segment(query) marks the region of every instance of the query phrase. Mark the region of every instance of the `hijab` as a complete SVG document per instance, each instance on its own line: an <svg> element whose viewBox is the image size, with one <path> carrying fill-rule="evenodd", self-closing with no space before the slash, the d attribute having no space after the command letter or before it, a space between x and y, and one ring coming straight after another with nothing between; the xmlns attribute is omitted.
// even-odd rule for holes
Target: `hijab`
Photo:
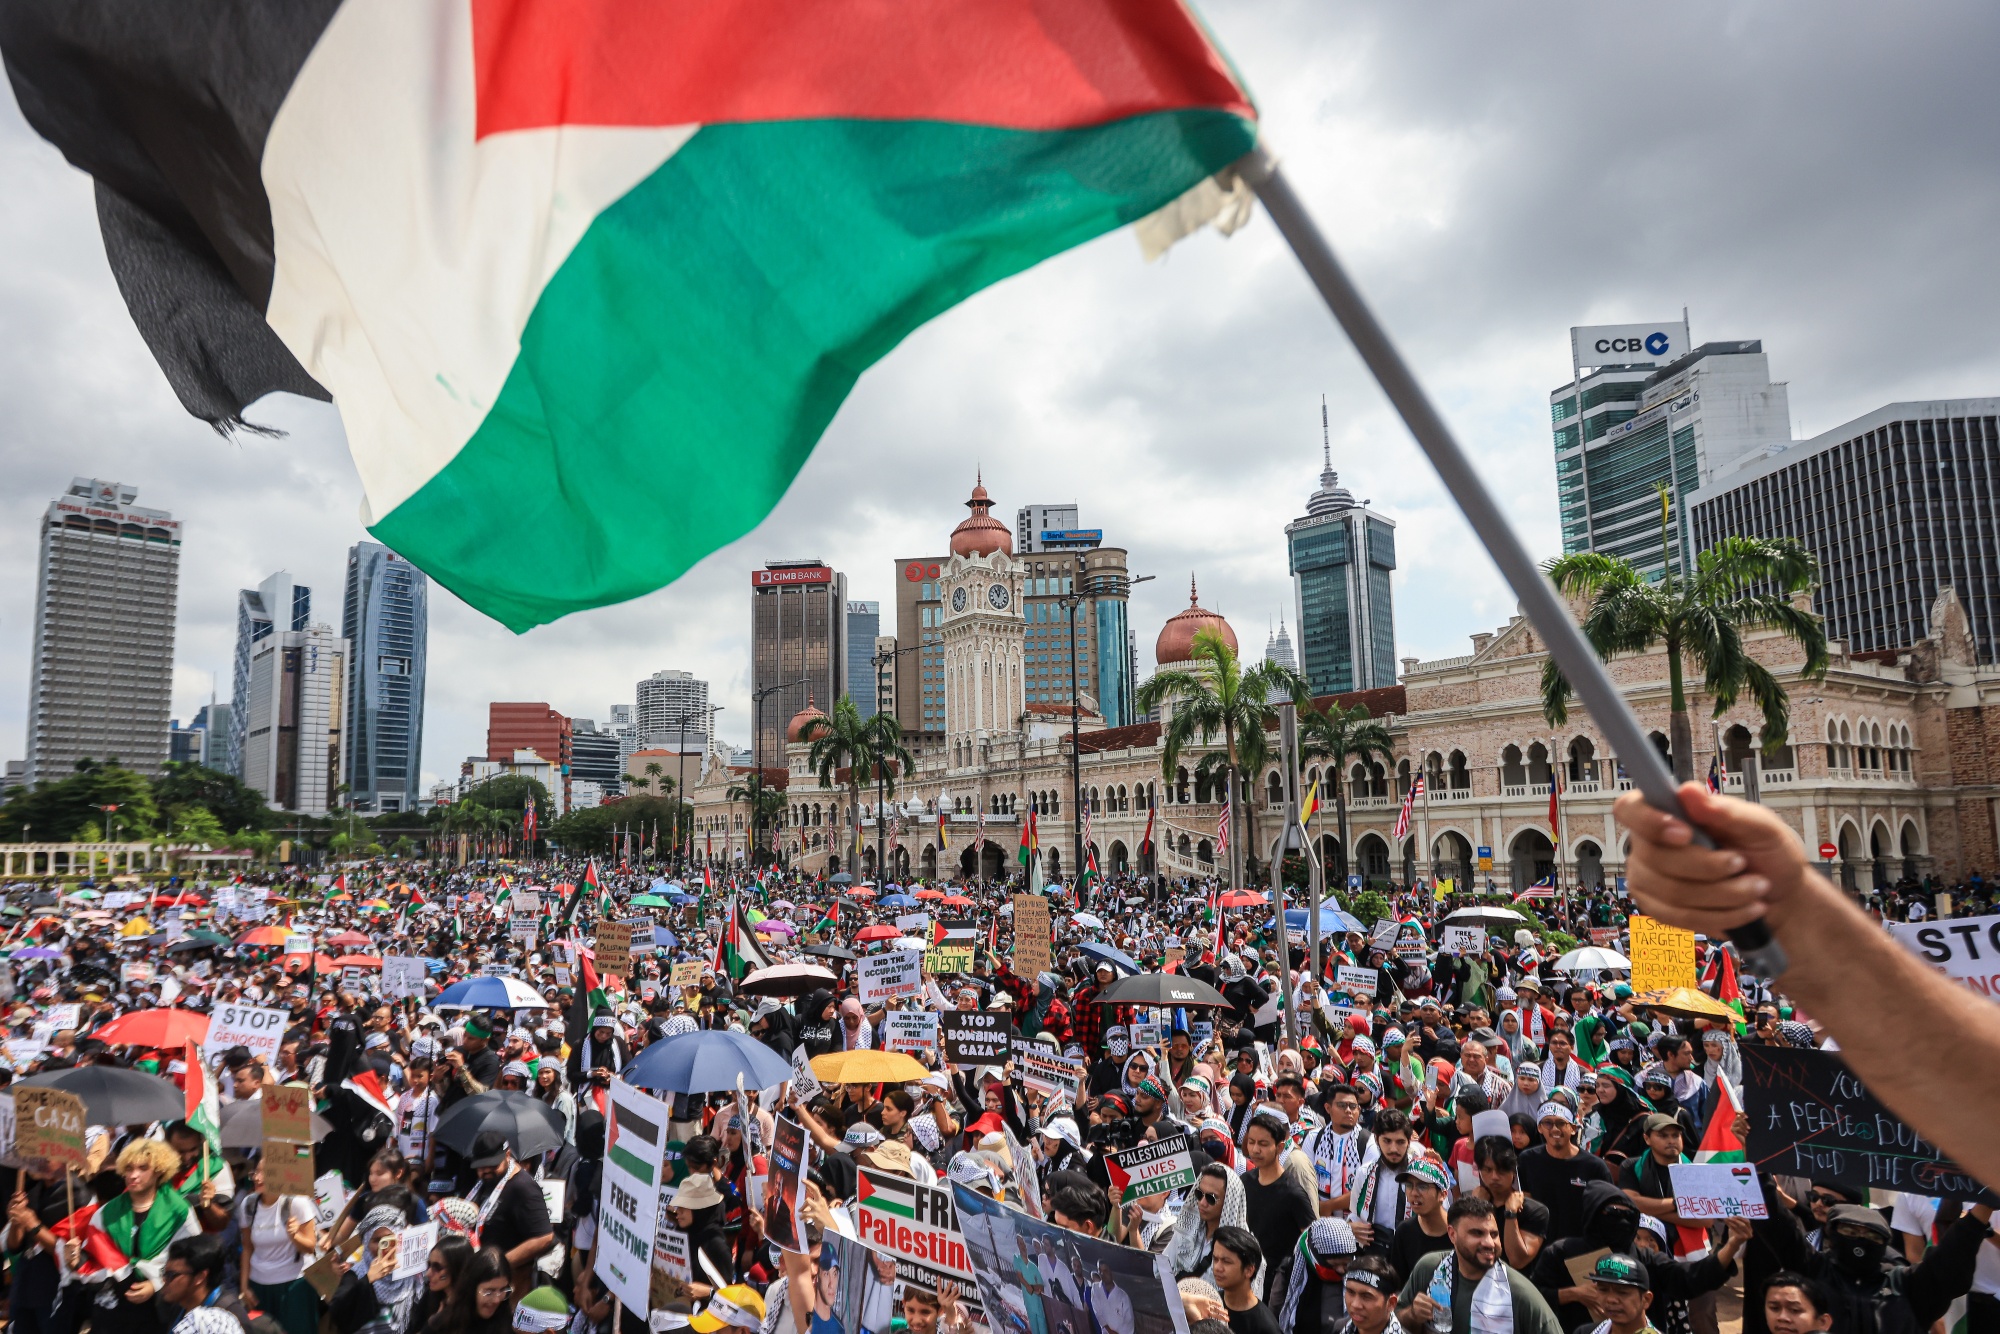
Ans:
<svg viewBox="0 0 2000 1334"><path fill-rule="evenodd" d="M1718 1074L1726 1078L1732 1088L1740 1088L1742 1084L1742 1057L1734 1036L1725 1029L1708 1029L1702 1035L1704 1059L1702 1076L1705 1088L1713 1091ZM1720 1039L1722 1048L1720 1056L1712 1055L1713 1048L1709 1041L1711 1037Z"/></svg>

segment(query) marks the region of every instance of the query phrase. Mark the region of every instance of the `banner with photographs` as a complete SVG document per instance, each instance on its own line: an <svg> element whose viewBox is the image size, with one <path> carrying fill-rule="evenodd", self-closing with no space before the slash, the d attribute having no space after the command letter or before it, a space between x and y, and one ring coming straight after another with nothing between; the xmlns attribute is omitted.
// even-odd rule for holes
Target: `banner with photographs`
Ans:
<svg viewBox="0 0 2000 1334"><path fill-rule="evenodd" d="M765 1203L765 1232L770 1241L782 1249L798 1252L804 1250L804 1241L800 1231L805 1199L807 1137L802 1125L787 1110L775 1122L774 1141L769 1158L769 1180ZM742 1123L754 1126L756 1121L752 1118Z"/></svg>
<svg viewBox="0 0 2000 1334"><path fill-rule="evenodd" d="M1054 1334L1188 1334L1186 1314L1165 1257L1047 1224L955 1182L953 1197L969 1257L993 1329Z"/></svg>

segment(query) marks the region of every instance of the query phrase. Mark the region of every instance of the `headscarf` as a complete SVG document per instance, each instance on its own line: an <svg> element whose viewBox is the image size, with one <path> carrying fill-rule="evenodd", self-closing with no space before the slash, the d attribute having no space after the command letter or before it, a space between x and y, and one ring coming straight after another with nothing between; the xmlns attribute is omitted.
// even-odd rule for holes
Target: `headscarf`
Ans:
<svg viewBox="0 0 2000 1334"><path fill-rule="evenodd" d="M392 1330L400 1330L407 1325L410 1311L425 1287L425 1273L421 1271L408 1277L399 1279L392 1275L372 1282L372 1288L382 1311L377 1320ZM408 1221L402 1209L395 1206L383 1205L370 1209L363 1217L358 1232L365 1244L380 1230L395 1232L407 1226ZM373 1247L367 1247L363 1253L373 1258Z"/></svg>
<svg viewBox="0 0 2000 1334"><path fill-rule="evenodd" d="M1199 1213L1199 1203L1190 1195L1182 1206L1165 1254L1175 1277L1203 1272L1212 1251L1212 1235L1207 1232ZM1247 1197L1240 1176L1231 1170L1227 1175L1225 1192L1217 1227L1246 1227ZM1197 1177L1197 1186L1208 1177Z"/></svg>
<svg viewBox="0 0 2000 1334"><path fill-rule="evenodd" d="M1310 1280L1318 1278L1317 1268L1321 1260L1354 1255L1358 1249L1353 1233L1346 1220L1328 1217L1316 1219L1301 1236L1296 1246L1288 1286L1277 1312L1279 1328L1288 1331L1293 1329L1302 1297Z"/></svg>
<svg viewBox="0 0 2000 1334"><path fill-rule="evenodd" d="M1704 1055L1702 1075L1705 1089L1713 1090L1718 1073L1724 1076L1733 1089L1742 1086L1742 1058L1734 1036L1727 1029L1708 1029L1702 1034ZM1720 1057L1706 1055L1710 1037L1718 1038L1722 1045L1722 1053Z"/></svg>
<svg viewBox="0 0 2000 1334"><path fill-rule="evenodd" d="M1233 1171L1239 1170L1241 1165L1241 1157L1230 1131L1229 1123L1218 1116L1209 1116L1200 1123L1197 1132L1210 1132L1220 1137L1225 1156L1221 1161ZM1211 1152L1207 1143L1203 1142L1202 1146L1205 1152Z"/></svg>
<svg viewBox="0 0 2000 1334"><path fill-rule="evenodd" d="M1238 1073L1230 1078L1230 1086L1244 1094L1245 1102L1239 1107L1232 1107L1227 1114L1227 1122L1230 1128L1232 1142L1240 1148L1251 1117L1254 1113L1257 1103L1257 1090L1255 1077L1246 1073Z"/></svg>

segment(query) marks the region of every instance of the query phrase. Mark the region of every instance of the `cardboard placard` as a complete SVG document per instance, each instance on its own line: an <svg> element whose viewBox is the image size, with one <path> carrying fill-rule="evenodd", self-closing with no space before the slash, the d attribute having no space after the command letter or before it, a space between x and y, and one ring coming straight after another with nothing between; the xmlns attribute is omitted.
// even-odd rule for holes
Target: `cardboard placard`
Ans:
<svg viewBox="0 0 2000 1334"><path fill-rule="evenodd" d="M1889 928L1896 939L1928 964L1987 998L2000 999L2000 916L1978 916L1943 922L1889 923ZM1940 914L1949 909L1943 900L1949 896L1940 896Z"/></svg>
<svg viewBox="0 0 2000 1334"><path fill-rule="evenodd" d="M305 1084L285 1084L264 1087L261 1094L264 1139L311 1145L313 1139L310 1122L313 1101L310 1089ZM309 1183L305 1191L288 1193L311 1194L311 1187Z"/></svg>
<svg viewBox="0 0 2000 1334"><path fill-rule="evenodd" d="M1485 952L1488 947L1488 932L1484 927L1475 925L1445 925L1442 930L1442 949L1449 953L1460 955L1477 955Z"/></svg>
<svg viewBox="0 0 2000 1334"><path fill-rule="evenodd" d="M672 986L686 988L691 987L698 988L701 983L701 977L704 966L700 961L676 962L671 967L669 982Z"/></svg>
<svg viewBox="0 0 2000 1334"><path fill-rule="evenodd" d="M898 915L894 920L894 924L898 930L907 935L924 935L930 930L931 918L928 912L917 911Z"/></svg>
<svg viewBox="0 0 2000 1334"><path fill-rule="evenodd" d="M968 973L972 971L974 960L974 947L967 944L954 943L933 946L922 955L923 962L922 967L933 976Z"/></svg>
<svg viewBox="0 0 2000 1334"><path fill-rule="evenodd" d="M614 922L602 922L597 925L594 947L596 954L596 969L601 976L627 976L631 971L631 928L626 924Z"/></svg>
<svg viewBox="0 0 2000 1334"><path fill-rule="evenodd" d="M300 1144L268 1138L264 1141L262 1161L265 1179L278 1194L310 1197L313 1191L314 1175L314 1152L311 1143Z"/></svg>
<svg viewBox="0 0 2000 1334"><path fill-rule="evenodd" d="M430 1253L437 1243L439 1224L434 1221L399 1229L395 1235L396 1263L391 1277L395 1279L412 1278L425 1273Z"/></svg>
<svg viewBox="0 0 2000 1334"><path fill-rule="evenodd" d="M1628 920L1630 947L1627 953L1632 965L1630 986L1638 993L1677 987L1695 988L1697 984L1694 935L1693 931L1667 925L1641 915L1632 915Z"/></svg>
<svg viewBox="0 0 2000 1334"><path fill-rule="evenodd" d="M1161 1046L1164 1040L1162 1026L1157 1018L1135 1016L1129 1027L1129 1036L1132 1048L1136 1050L1148 1050Z"/></svg>
<svg viewBox="0 0 2000 1334"><path fill-rule="evenodd" d="M1747 1163L1708 1162L1670 1165L1676 1210L1683 1218L1709 1221L1733 1218L1766 1219L1769 1214L1755 1166Z"/></svg>
<svg viewBox="0 0 2000 1334"><path fill-rule="evenodd" d="M935 1291L941 1280L959 1285L962 1301L971 1303L975 1322L984 1319L952 1192L946 1187L923 1186L910 1178L863 1167L859 1171L860 1184L854 1209L856 1229L863 1244L894 1258L898 1275L904 1281Z"/></svg>
<svg viewBox="0 0 2000 1334"><path fill-rule="evenodd" d="M394 998L413 997L422 999L428 974L423 958L411 956L384 956L382 982L384 995Z"/></svg>
<svg viewBox="0 0 2000 1334"><path fill-rule="evenodd" d="M799 1043L794 1048L791 1058L792 1073L790 1081L792 1091L800 1100L809 1102L822 1092L822 1084L810 1069L810 1060L805 1043Z"/></svg>
<svg viewBox="0 0 2000 1334"><path fill-rule="evenodd" d="M688 1235L675 1226L673 1211L663 1208L653 1251L650 1296L652 1309L686 1313L692 1310L691 1284L693 1277Z"/></svg>
<svg viewBox="0 0 2000 1334"><path fill-rule="evenodd" d="M288 1012L282 1009L254 1007L236 1003L223 1002L215 1006L209 1030L202 1047L204 1056L214 1057L237 1045L243 1046L268 1065L275 1063L289 1020Z"/></svg>
<svg viewBox="0 0 2000 1334"><path fill-rule="evenodd" d="M1027 1087L1050 1095L1065 1094L1072 1102L1076 1099L1086 1071L1082 1062L1067 1060L1048 1053L1048 1049L1037 1044L1023 1044L1014 1053L1022 1083Z"/></svg>
<svg viewBox="0 0 2000 1334"><path fill-rule="evenodd" d="M1022 893L1011 896L1013 931L1012 969L1016 976L1032 980L1040 973L1050 971L1052 965L1051 954L1052 929L1051 914L1047 900L1040 895Z"/></svg>
<svg viewBox="0 0 2000 1334"><path fill-rule="evenodd" d="M54 1165L81 1171L87 1166L84 1105L80 1096L58 1089L17 1084L13 1086L15 1113L15 1151L24 1160L40 1159Z"/></svg>
<svg viewBox="0 0 2000 1334"><path fill-rule="evenodd" d="M971 1069L981 1065L1003 1066L1012 1053L1011 1024L1007 1015L997 1011L964 1011L952 1010L939 1014L943 1058L946 1063L961 1069Z"/></svg>
<svg viewBox="0 0 2000 1334"><path fill-rule="evenodd" d="M1338 989L1351 995L1373 998L1377 995L1380 977L1378 970L1374 969L1342 965L1337 968L1336 985Z"/></svg>
<svg viewBox="0 0 2000 1334"><path fill-rule="evenodd" d="M895 997L919 995L922 990L923 957L913 950L894 949L865 957L856 962L860 1002L865 1006Z"/></svg>

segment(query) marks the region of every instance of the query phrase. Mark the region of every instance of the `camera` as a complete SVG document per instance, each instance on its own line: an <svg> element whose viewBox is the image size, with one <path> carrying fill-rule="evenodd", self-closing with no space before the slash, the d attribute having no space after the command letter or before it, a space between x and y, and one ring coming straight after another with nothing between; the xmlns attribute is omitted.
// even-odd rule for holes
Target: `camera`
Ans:
<svg viewBox="0 0 2000 1334"><path fill-rule="evenodd" d="M1113 1120L1088 1126L1083 1133L1087 1145L1098 1151L1128 1149L1140 1142L1145 1126L1138 1118L1122 1117Z"/></svg>

